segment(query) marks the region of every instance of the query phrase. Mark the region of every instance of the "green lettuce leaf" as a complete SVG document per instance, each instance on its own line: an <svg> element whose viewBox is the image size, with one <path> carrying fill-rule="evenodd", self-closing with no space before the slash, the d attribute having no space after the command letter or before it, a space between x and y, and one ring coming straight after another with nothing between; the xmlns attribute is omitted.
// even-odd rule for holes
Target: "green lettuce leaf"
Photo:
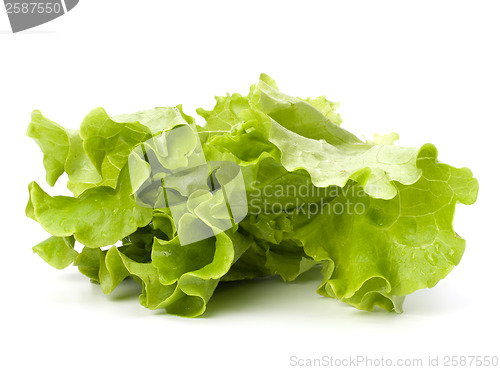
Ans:
<svg viewBox="0 0 500 370"><path fill-rule="evenodd" d="M54 186L57 180L64 172L66 159L69 152L69 137L65 129L54 122L44 117L39 110L34 110L31 116L31 122L28 127L27 134L30 138L34 139L44 154L43 164L46 171L46 181L50 186Z"/></svg>
<svg viewBox="0 0 500 370"><path fill-rule="evenodd" d="M58 269L63 269L73 263L78 256L78 252L74 248L74 243L75 241L73 237L61 237L53 236L33 247L33 251L36 253L50 265Z"/></svg>
<svg viewBox="0 0 500 370"><path fill-rule="evenodd" d="M402 298L418 289L432 287L458 264L464 251L465 241L454 232L452 224L456 203L472 204L477 197L478 183L467 168L458 169L435 161L438 153L433 145L425 145L419 153L417 164L423 173L420 180L410 186L396 183L398 196L390 200L371 198L358 184L352 183L345 188L343 192L323 209L321 213L305 224L295 228L295 237L303 243L306 254L317 260L332 265L325 272L325 280L319 289L320 293L338 298L361 309L371 310L375 305L391 310L401 311Z"/></svg>
<svg viewBox="0 0 500 370"><path fill-rule="evenodd" d="M193 124L195 119L184 114L180 105L176 107L162 107L130 114L110 117L103 108L94 109L84 119L79 130L66 129L46 118L38 111L32 112L32 120L28 128L27 135L35 140L44 154L44 166L46 170L47 183L52 186L65 171L68 175L68 188L77 196L87 189L98 186L105 186L116 187L120 172L127 163L129 154L138 144L151 138L155 135L175 126Z"/></svg>
<svg viewBox="0 0 500 370"><path fill-rule="evenodd" d="M72 263L108 295L125 279L134 279L143 286L139 302L149 309L161 308L172 314L193 317L203 314L219 283L277 275L288 283L316 265L322 266L318 294L338 299L359 309L371 310L377 307L400 313L405 297L417 290L434 286L461 261L466 242L452 229L456 203L473 204L478 194L478 182L467 168L456 168L437 161L437 149L429 143L417 148L405 148L395 145L398 134L378 135L365 142L340 126L339 105L323 96L316 98L295 98L280 92L274 80L264 73L246 96L237 93L218 96L213 110L197 109L206 124L197 126L193 118L183 113L182 107L159 108L111 117L100 107L86 115L79 130L66 129L34 111L27 131L43 152L47 183L52 187L64 172L69 176L67 186L75 196L50 196L35 182L30 184L26 215L36 221L52 236L32 249L55 268L65 268ZM84 245L80 254L73 248L76 241Z"/></svg>
<svg viewBox="0 0 500 370"><path fill-rule="evenodd" d="M185 125L191 122L192 118L183 114L180 106L173 108L156 108L152 110L142 111L132 114L110 117L101 107L90 112L84 119L80 127L80 135L83 141L83 146L92 163L102 177L98 185L103 185L112 187L116 186L119 173L128 161L128 156L137 145L151 138L156 134L178 125Z"/></svg>
<svg viewBox="0 0 500 370"><path fill-rule="evenodd" d="M96 248L111 245L135 232L137 228L148 225L152 219L152 209L139 206L135 201L131 193L130 181L127 167L120 177L119 183L116 189L103 186L89 189L76 198L63 196L52 197L43 191L37 183L33 182L29 185L30 197L26 212L28 216L40 223L43 228L54 236L66 237L73 236L79 242L91 248Z"/></svg>

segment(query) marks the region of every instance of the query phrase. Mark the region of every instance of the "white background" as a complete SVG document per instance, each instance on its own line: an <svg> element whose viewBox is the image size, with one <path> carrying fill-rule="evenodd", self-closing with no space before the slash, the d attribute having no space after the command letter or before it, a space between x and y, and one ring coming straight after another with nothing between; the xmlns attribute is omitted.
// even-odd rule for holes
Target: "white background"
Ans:
<svg viewBox="0 0 500 370"><path fill-rule="evenodd" d="M372 1L368 2L304 1L165 1L83 0L72 11L57 20L19 34L11 34L6 14L0 13L1 198L1 279L2 283L0 368L9 369L30 369L46 367L53 369L176 369L193 368L290 369L290 356L308 358L326 355L341 358L366 355L375 358L423 358L425 364L429 356L464 355L498 355L499 261L498 213L500 96L499 3L486 1ZM195 107L212 108L214 96L236 91L245 94L262 71L274 77L283 92L301 97L323 95L342 104L343 127L362 137L398 131L401 145L418 146L430 141L438 147L440 160L455 166L471 168L481 184L478 201L472 206L457 206L455 229L468 243L461 264L433 289L420 291L407 298L403 315L380 312L360 312L333 299L322 298L315 293L319 275L311 272L295 283L286 284L276 279L236 284L216 291L203 318L185 319L146 309L138 304L139 287L130 282L107 297L72 266L63 271L53 269L31 251L31 247L48 237L38 224L25 217L24 210L28 197L27 184L36 179L50 194L65 192L62 185L50 190L44 181L42 157L37 145L24 135L34 108L62 125L76 128L87 112L102 105L111 115L182 103L187 113L195 116Z"/></svg>

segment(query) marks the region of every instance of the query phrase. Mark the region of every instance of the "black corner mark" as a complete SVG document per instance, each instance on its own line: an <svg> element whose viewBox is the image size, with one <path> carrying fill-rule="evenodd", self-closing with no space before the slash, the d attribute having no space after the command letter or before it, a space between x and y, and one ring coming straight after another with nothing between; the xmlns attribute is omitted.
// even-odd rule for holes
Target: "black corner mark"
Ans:
<svg viewBox="0 0 500 370"><path fill-rule="evenodd" d="M41 25L61 16L72 9L78 4L79 0L4 0L6 10L12 30L15 33Z"/></svg>

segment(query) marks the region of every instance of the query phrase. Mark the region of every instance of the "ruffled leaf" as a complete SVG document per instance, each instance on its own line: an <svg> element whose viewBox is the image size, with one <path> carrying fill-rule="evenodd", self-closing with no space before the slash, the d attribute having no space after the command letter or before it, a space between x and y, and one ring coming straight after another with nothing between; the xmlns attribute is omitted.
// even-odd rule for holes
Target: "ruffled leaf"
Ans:
<svg viewBox="0 0 500 370"><path fill-rule="evenodd" d="M59 237L53 236L33 247L33 251L36 253L50 265L58 269L63 269L73 263L78 255L78 252L74 250L74 237Z"/></svg>
<svg viewBox="0 0 500 370"><path fill-rule="evenodd" d="M30 193L30 198L26 214L39 222L45 230L55 236L73 236L78 241L86 246L94 248L108 246L131 234L139 227L147 226L152 218L152 209L139 206L131 195L130 182L126 168L120 177L119 186L115 189L103 186L86 190L78 198L62 196L52 197L43 191L36 182L32 182L29 187Z"/></svg>
<svg viewBox="0 0 500 370"><path fill-rule="evenodd" d="M353 184L345 188L343 193L326 206L321 213L304 226L296 228L296 236L304 245L305 253L319 261L334 261L335 268L320 289L321 293L331 295L362 309L371 309L375 304L387 309L400 308L397 304L402 302L399 298L420 289L433 286L450 272L459 262L464 251L465 243L452 229L453 215L457 201L467 204L474 202L477 195L478 184L468 169L459 169L436 162L437 150L431 145L425 145L419 153L418 165L423 174L420 180L410 186L396 183L398 196L390 200L375 199L367 195L359 185Z"/></svg>

